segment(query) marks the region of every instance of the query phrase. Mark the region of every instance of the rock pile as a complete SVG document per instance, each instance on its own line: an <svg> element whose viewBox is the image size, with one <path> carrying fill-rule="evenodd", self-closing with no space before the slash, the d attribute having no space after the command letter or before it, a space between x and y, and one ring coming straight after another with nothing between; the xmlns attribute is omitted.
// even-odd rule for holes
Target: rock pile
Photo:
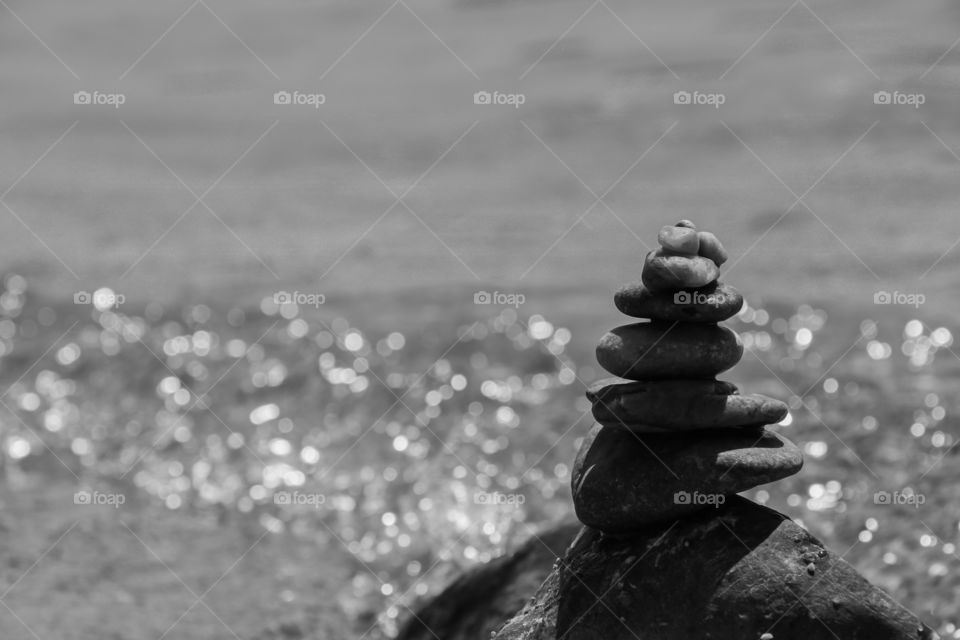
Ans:
<svg viewBox="0 0 960 640"><path fill-rule="evenodd" d="M796 473L802 466L801 451L785 438L763 428L784 419L788 409L781 401L759 395L740 395L734 384L714 378L737 363L743 354L738 334L717 324L738 313L744 301L738 291L717 281L720 268L728 254L714 234L695 230L693 223L683 221L660 231L661 248L647 254L640 283L623 287L615 296L615 305L624 313L645 321L618 327L604 336L597 347L597 360L608 372L622 378L600 381L587 392L598 424L591 432L576 461L573 474L573 496L577 517L585 524L607 534L625 534L659 522L675 520L705 508L720 507L729 496Z"/></svg>
<svg viewBox="0 0 960 640"><path fill-rule="evenodd" d="M640 283L620 289L614 303L624 313L644 321L615 328L602 338L597 348L598 363L619 379L602 381L587 391L597 423L581 447L571 477L576 516L585 525L529 603L498 631L494 640L727 640L732 638L754 640L926 640L937 637L918 618L868 581L789 518L735 494L797 473L802 465L801 452L793 443L765 428L784 419L788 408L782 402L759 395L740 395L735 385L715 378L740 360L743 348L736 333L717 324L737 314L743 303L740 293L716 279L727 255L717 238L684 221L660 231L660 248L647 254Z"/></svg>
<svg viewBox="0 0 960 640"><path fill-rule="evenodd" d="M714 234L698 232L692 223L684 221L660 231L661 248L647 255L640 282L617 292L614 303L624 313L645 321L616 328L603 337L597 349L598 362L618 379L600 382L587 391L597 423L580 449L571 478L576 515L584 525L553 564L531 562L530 548L552 549L574 531L570 524L544 534L511 556L487 566L454 585L422 610L400 636L401 640L482 640L503 620L493 640L879 640L929 640L938 637L913 614L869 582L788 517L735 494L797 473L803 464L799 448L765 427L781 421L788 411L784 403L759 395L740 395L735 385L715 378L740 360L743 351L737 334L717 324L735 315L743 304L739 292L717 280L727 254ZM538 580L541 586L521 610L510 616L519 592Z"/></svg>

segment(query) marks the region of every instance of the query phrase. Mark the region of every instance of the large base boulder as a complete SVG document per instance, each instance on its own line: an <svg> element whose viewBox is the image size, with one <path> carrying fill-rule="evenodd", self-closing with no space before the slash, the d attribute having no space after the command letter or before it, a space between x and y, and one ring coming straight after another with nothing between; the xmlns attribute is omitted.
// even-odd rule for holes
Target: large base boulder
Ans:
<svg viewBox="0 0 960 640"><path fill-rule="evenodd" d="M541 587L534 599L496 634L495 640L638 640L878 640L929 640L938 636L884 592L871 585L850 566L786 516L739 497L731 497L724 507L626 537L611 537L586 527L577 537L565 557Z"/></svg>

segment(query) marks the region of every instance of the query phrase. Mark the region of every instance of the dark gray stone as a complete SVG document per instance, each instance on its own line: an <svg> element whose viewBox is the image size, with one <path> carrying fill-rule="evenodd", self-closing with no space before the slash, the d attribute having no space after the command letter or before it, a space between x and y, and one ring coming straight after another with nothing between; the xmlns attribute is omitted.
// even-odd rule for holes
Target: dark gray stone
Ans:
<svg viewBox="0 0 960 640"><path fill-rule="evenodd" d="M717 279L719 272L719 267L710 259L700 256L673 255L660 250L653 250L647 254L641 275L642 280L645 286L654 291L676 291L684 289L702 287Z"/></svg>
<svg viewBox="0 0 960 640"><path fill-rule="evenodd" d="M604 335L596 349L596 357L600 365L611 374L632 380L641 380L675 378L711 378L735 365L742 357L743 347L738 335L728 328L715 325L683 323L649 322L620 326Z"/></svg>
<svg viewBox="0 0 960 640"><path fill-rule="evenodd" d="M577 536L562 562L553 570L532 601L494 636L494 640L733 640L757 640L769 633L776 640L934 640L938 636L915 616L865 579L788 517L735 495L724 507L668 525L648 528L629 538L612 538L587 527Z"/></svg>
<svg viewBox="0 0 960 640"><path fill-rule="evenodd" d="M719 239L711 232L698 232L699 246L699 255L711 259L718 267L725 263L728 258L728 254Z"/></svg>
<svg viewBox="0 0 960 640"><path fill-rule="evenodd" d="M743 297L734 287L715 281L703 287L673 292L673 291L652 292L641 283L634 283L621 288L615 293L614 301L617 308L623 313L632 317L666 321L715 323L728 319L737 314L743 305Z"/></svg>
<svg viewBox="0 0 960 640"><path fill-rule="evenodd" d="M793 443L765 429L715 429L708 437L688 435L638 435L622 429L597 425L591 430L578 453L572 473L572 490L575 510L579 520L588 526L613 534L631 533L654 523L675 520L705 509L715 510L733 494L795 474L803 465L802 453Z"/></svg>
<svg viewBox="0 0 960 640"><path fill-rule="evenodd" d="M694 256L698 255L700 244L698 234L696 230L676 225L667 225L662 228L658 235L658 241L664 253L670 254Z"/></svg>
<svg viewBox="0 0 960 640"><path fill-rule="evenodd" d="M730 383L712 380L666 380L635 382L612 381L608 379L591 386L586 395L593 403L593 415L601 423L627 428L635 432L653 433L721 427L755 426L777 423L787 415L788 407L783 402L759 394L739 395L735 386Z"/></svg>
<svg viewBox="0 0 960 640"><path fill-rule="evenodd" d="M645 640L759 638L767 632L776 640L831 640L916 639L932 637L932 632L886 594L869 584L848 564L825 549L819 541L783 515L737 497L719 514L709 514L629 540L611 540L594 531L580 536L569 551L569 569L560 572L557 632L579 640L611 640L641 637ZM817 568L813 576L805 568L812 562Z"/></svg>

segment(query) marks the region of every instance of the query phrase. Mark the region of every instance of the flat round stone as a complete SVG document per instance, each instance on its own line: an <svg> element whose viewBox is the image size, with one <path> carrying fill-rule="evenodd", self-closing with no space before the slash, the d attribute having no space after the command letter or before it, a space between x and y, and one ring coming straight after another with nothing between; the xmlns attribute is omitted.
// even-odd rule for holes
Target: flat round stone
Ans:
<svg viewBox="0 0 960 640"><path fill-rule="evenodd" d="M711 260L702 256L671 255L660 250L655 250L648 253L646 257L641 277L644 284L648 288L655 291L678 291L682 289L702 287L717 279L719 272L719 267Z"/></svg>
<svg viewBox="0 0 960 640"><path fill-rule="evenodd" d="M688 435L637 435L626 430L596 425L585 440L575 462L572 475L573 498L577 517L586 525L611 534L629 533L654 523L674 520L701 510L722 507L729 496L798 473L803 463L801 451L790 441L765 429L718 430L709 437L692 437Z"/></svg>
<svg viewBox="0 0 960 640"><path fill-rule="evenodd" d="M743 304L743 297L734 287L715 281L703 287L678 291L652 291L640 283L634 283L620 288L615 294L614 301L617 308L623 313L633 317L667 321L716 323L730 318L739 312Z"/></svg>
<svg viewBox="0 0 960 640"><path fill-rule="evenodd" d="M735 365L742 357L743 347L738 335L728 328L710 324L656 322L638 323L618 327L604 335L596 349L596 357L599 364L613 375L632 380L666 379L673 378L711 378Z"/></svg>
<svg viewBox="0 0 960 640"><path fill-rule="evenodd" d="M788 413L788 406L781 401L758 394L740 395L731 383L713 380L665 380L632 382L604 380L594 385L586 392L593 405L593 415L597 421L610 426L627 429L639 433L654 433L716 428L766 425L780 422Z"/></svg>

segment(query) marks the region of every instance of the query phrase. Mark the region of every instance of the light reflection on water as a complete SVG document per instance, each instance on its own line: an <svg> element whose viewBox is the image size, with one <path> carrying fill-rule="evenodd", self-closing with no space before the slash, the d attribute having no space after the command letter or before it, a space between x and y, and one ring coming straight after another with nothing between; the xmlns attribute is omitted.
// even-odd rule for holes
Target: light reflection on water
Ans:
<svg viewBox="0 0 960 640"><path fill-rule="evenodd" d="M217 508L276 532L287 531L348 550L359 562L351 587L340 596L345 610L378 615L382 633L392 632L408 607L435 592L466 566L488 560L538 527L571 514L569 475L575 448L591 424L580 378L595 375L594 363L574 363L568 353L572 332L539 315L521 317L511 308L474 323L411 334L371 335L344 318L265 299L259 310L215 311L204 305L165 310L154 303L138 316L121 307L71 307L59 310L31 305L24 278L8 275L0 302L0 356L32 362L79 314L82 318L26 376L7 365L7 404L17 417L4 416L2 450L9 464L20 465L54 454L89 482L130 480L137 490L172 509L194 512ZM908 597L943 603L935 615L956 620L955 604L931 594L959 573L956 552L959 513L943 479L956 468L955 400L933 370L937 357L952 357L953 333L912 317L895 330L864 318L847 345L825 311L804 304L792 309L746 306L732 322L745 346L743 391L764 393L787 400L792 411L779 428L804 447L807 468L799 475L750 493L756 501L786 510L827 541L859 542L848 558L865 560L869 577L902 597L904 575L922 572ZM874 503L873 494L883 490L925 495L924 511Z"/></svg>

